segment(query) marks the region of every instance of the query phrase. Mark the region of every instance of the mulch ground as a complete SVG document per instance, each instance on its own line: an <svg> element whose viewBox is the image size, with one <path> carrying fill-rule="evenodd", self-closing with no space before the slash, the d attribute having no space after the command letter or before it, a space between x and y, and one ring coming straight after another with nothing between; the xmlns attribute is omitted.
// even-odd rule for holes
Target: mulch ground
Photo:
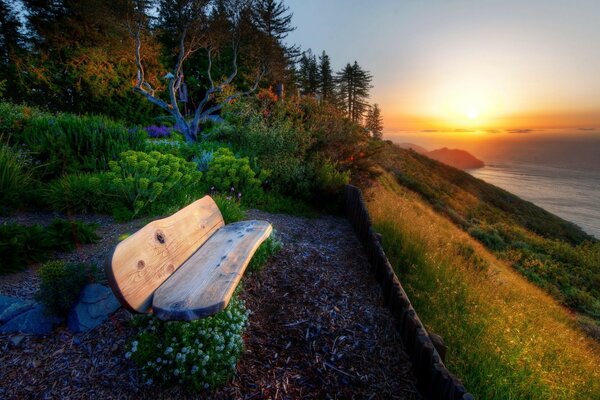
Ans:
<svg viewBox="0 0 600 400"><path fill-rule="evenodd" d="M129 326L130 314L121 309L102 325L87 333L74 335L62 327L44 338L22 335L0 335L0 399L27 398L130 398L175 399L188 398L243 399L392 399L419 399L409 362L388 310L383 305L379 287L368 270L368 263L346 219L328 216L308 219L250 211L249 218L269 220L285 246L260 272L246 275L242 296L251 312L250 323L245 335L245 352L238 364L236 375L229 384L213 393L189 394L182 387L168 388L143 385L135 366L123 356L135 330ZM64 258L74 259L103 260L116 242L118 235L136 229L141 223L118 224L104 220L103 239L99 244L85 246ZM0 277L0 293L9 295L37 285L30 271L16 276Z"/></svg>

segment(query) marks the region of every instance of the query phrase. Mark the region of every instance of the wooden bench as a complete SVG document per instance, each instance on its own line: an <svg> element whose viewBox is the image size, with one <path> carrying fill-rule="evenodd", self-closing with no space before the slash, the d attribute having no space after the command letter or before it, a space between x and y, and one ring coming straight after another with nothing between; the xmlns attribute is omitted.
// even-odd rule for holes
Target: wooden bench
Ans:
<svg viewBox="0 0 600 400"><path fill-rule="evenodd" d="M226 307L250 260L261 243L268 238L273 228L267 221L245 221L225 225L217 205L208 195L168 217L151 222L117 245L105 268L110 285L118 300L129 310L140 313L151 312L163 320L191 320L206 317L222 310Z"/></svg>

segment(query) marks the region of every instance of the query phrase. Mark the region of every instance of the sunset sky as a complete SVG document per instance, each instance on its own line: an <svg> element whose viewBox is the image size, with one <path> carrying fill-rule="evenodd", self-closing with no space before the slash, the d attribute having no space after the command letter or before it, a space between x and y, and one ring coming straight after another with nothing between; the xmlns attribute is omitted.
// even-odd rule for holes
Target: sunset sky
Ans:
<svg viewBox="0 0 600 400"><path fill-rule="evenodd" d="M600 0L561 1L553 0L487 0L414 0L286 0L294 14L294 24L299 28L288 36L288 40L316 53L326 50L331 57L335 70L355 60L374 75L371 101L379 103L384 113L385 131L432 129L455 129L568 128L600 127Z"/></svg>

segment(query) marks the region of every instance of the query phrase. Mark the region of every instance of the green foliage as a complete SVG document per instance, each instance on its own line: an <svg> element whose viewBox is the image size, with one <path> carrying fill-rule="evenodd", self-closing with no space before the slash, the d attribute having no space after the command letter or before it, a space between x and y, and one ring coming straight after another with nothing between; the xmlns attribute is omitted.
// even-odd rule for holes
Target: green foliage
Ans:
<svg viewBox="0 0 600 400"><path fill-rule="evenodd" d="M18 205L30 187L32 180L32 171L30 166L30 162L27 156L20 152L15 150L5 144L0 144L0 213L4 207L13 207Z"/></svg>
<svg viewBox="0 0 600 400"><path fill-rule="evenodd" d="M247 324L248 314L242 301L235 294L226 309L211 317L187 322L173 321L165 322L155 317L149 316L137 317L135 322L140 329L128 352L125 356L132 359L140 367L147 384L151 384L156 381L170 385L181 384L194 391L218 387L226 382L234 374L237 362L243 351L243 340L242 335Z"/></svg>
<svg viewBox="0 0 600 400"><path fill-rule="evenodd" d="M469 230L469 234L478 240L482 243L487 247L491 249L496 251L503 250L506 246L506 244L500 235L493 228L485 227L474 227Z"/></svg>
<svg viewBox="0 0 600 400"><path fill-rule="evenodd" d="M36 225L27 227L22 225L5 223L0 226L0 274L21 270L29 263L46 261L54 250L65 251L72 251L77 244L93 243L99 239L95 233L96 225L82 223L78 221L55 220L47 227Z"/></svg>
<svg viewBox="0 0 600 400"><path fill-rule="evenodd" d="M142 213L164 213L175 207L180 207L189 203L196 198L199 191L198 187L202 173L198 172L195 164L169 154L162 154L155 151L148 153L132 151L122 152L119 161L113 161L109 163L110 170L108 177L112 186L114 193L121 197L129 212L129 218Z"/></svg>
<svg viewBox="0 0 600 400"><path fill-rule="evenodd" d="M261 180L256 177L255 171L251 167L248 157L241 158L237 158L229 148L221 148L213 153L212 160L208 165L208 169L205 175L205 183L215 190L222 192L229 192L233 190L232 195L237 196L238 193L249 193L260 189Z"/></svg>
<svg viewBox="0 0 600 400"><path fill-rule="evenodd" d="M281 241L277 239L276 232L273 232L270 237L265 240L259 247L253 256L248 266L248 270L252 272L256 272L260 270L266 263L270 258L276 254L282 249L283 245Z"/></svg>
<svg viewBox="0 0 600 400"><path fill-rule="evenodd" d="M83 287L89 283L95 282L100 272L97 266L80 263L68 263L61 261L53 261L43 264L37 272L40 279L40 286L35 298L45 305L47 310L51 313L57 316L66 316L69 312L76 302Z"/></svg>
<svg viewBox="0 0 600 400"><path fill-rule="evenodd" d="M317 185L320 192L321 193L329 195L333 195L343 193L344 188L350 181L350 171L339 172L335 165L329 162L325 162L316 170L316 175Z"/></svg>
<svg viewBox="0 0 600 400"><path fill-rule="evenodd" d="M302 199L286 196L274 191L267 191L259 190L242 196L242 203L248 207L256 208L271 213L281 213L306 217L311 218L317 216L317 211Z"/></svg>
<svg viewBox="0 0 600 400"><path fill-rule="evenodd" d="M110 194L109 190L108 180L106 174L69 174L50 182L42 193L44 200L53 210L68 213L92 213L96 212L100 213L109 212L113 207L116 200L116 196Z"/></svg>
<svg viewBox="0 0 600 400"><path fill-rule="evenodd" d="M120 153L129 149L137 150L145 147L145 135L144 131L136 129L130 131L122 125L104 117L94 116L77 116L70 114L60 114L56 117L38 116L29 119L22 133L15 136L14 140L25 145L43 164L46 175L59 176L65 173L72 173L86 171L94 172L108 169L109 161L117 159Z"/></svg>
<svg viewBox="0 0 600 400"><path fill-rule="evenodd" d="M22 105L17 105L7 102L0 102L0 138L7 140L11 140L13 136L20 136L28 122L32 117L43 116L49 117L51 115L40 112L38 109Z"/></svg>
<svg viewBox="0 0 600 400"><path fill-rule="evenodd" d="M227 224L240 221L245 218L245 213L241 206L239 201L238 201L233 197L222 194L217 194L211 196L217 205L223 217L225 223Z"/></svg>

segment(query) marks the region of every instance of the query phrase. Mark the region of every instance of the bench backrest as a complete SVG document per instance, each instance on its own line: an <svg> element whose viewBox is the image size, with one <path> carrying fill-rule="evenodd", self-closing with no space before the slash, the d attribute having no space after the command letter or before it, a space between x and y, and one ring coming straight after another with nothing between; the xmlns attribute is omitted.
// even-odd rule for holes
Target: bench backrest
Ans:
<svg viewBox="0 0 600 400"><path fill-rule="evenodd" d="M106 268L107 277L114 293L123 305L132 311L145 312L150 308L154 291L175 271L206 241L225 224L216 203L209 196L205 196L169 217L151 222L135 233L117 245L111 258L107 261Z"/></svg>

